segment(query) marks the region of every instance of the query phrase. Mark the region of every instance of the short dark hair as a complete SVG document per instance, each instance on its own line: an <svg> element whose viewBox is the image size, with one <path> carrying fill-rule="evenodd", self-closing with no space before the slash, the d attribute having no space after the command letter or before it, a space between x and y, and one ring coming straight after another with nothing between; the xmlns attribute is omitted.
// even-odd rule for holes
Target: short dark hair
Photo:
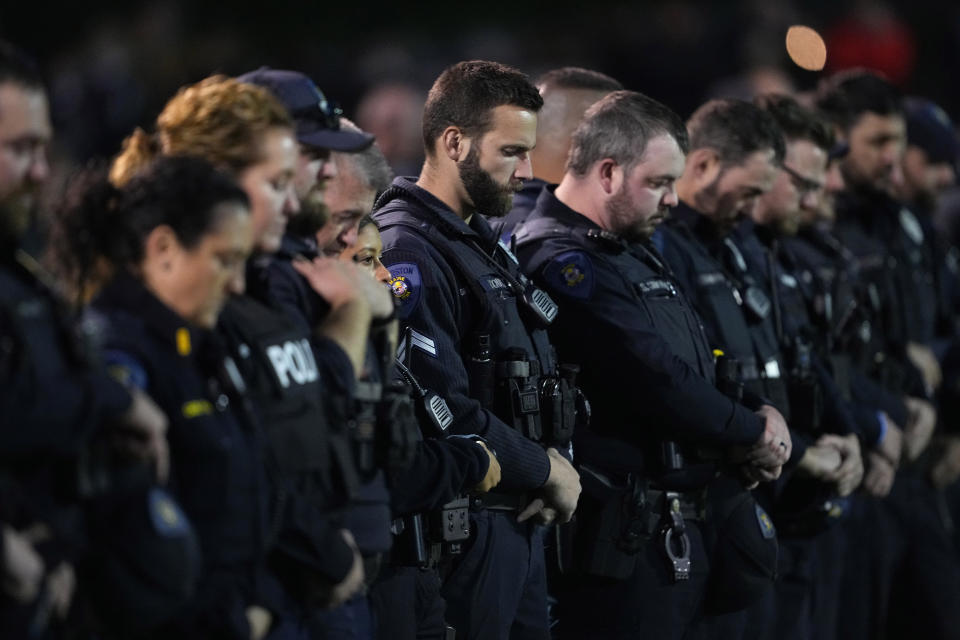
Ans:
<svg viewBox="0 0 960 640"><path fill-rule="evenodd" d="M607 92L619 91L624 89L623 85L615 79L600 72L579 67L570 66L551 70L546 72L537 78L535 85L541 87L578 90L591 90Z"/></svg>
<svg viewBox="0 0 960 640"><path fill-rule="evenodd" d="M44 86L40 72L36 62L23 51L8 41L0 40L0 84L11 83L32 89L42 90Z"/></svg>
<svg viewBox="0 0 960 640"><path fill-rule="evenodd" d="M524 74L518 70L500 63L485 61L468 61L455 64L442 72L433 85L428 95L423 114L423 136L426 153L431 157L434 153L434 143L448 126L458 126L467 136L476 137L482 136L491 127L491 111L498 106L511 105L537 112L543 107L543 101L539 93Z"/></svg>
<svg viewBox="0 0 960 640"><path fill-rule="evenodd" d="M567 170L578 176L584 176L596 162L609 158L628 169L640 161L650 140L657 135L666 134L674 137L684 154L688 149L688 135L682 119L667 106L641 93L621 90L609 94L590 107L573 135L567 166Z"/></svg>
<svg viewBox="0 0 960 640"><path fill-rule="evenodd" d="M849 130L863 114L870 112L881 116L902 115L904 111L901 94L896 88L879 75L865 70L851 70L839 73L823 81L817 91L816 104L823 114L834 124L844 130Z"/></svg>
<svg viewBox="0 0 960 640"><path fill-rule="evenodd" d="M750 154L770 148L774 151L776 163L781 163L785 154L785 144L783 136L776 122L772 116L754 104L737 99L715 99L709 101L697 109L687 122L687 129L689 133L691 150L711 148L719 153L722 164L727 166L741 164Z"/></svg>
<svg viewBox="0 0 960 640"><path fill-rule="evenodd" d="M826 151L830 151L835 143L835 138L832 128L826 120L815 112L802 106L798 101L790 96L779 94L768 94L755 97L754 103L773 117L787 141L796 140L806 140Z"/></svg>

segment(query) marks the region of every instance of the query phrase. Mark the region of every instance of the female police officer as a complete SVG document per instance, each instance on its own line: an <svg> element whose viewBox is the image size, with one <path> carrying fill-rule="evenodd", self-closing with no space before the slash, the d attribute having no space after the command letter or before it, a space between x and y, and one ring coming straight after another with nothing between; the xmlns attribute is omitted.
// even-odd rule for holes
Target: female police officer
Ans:
<svg viewBox="0 0 960 640"><path fill-rule="evenodd" d="M243 396L243 383L212 329L230 292L243 289L243 265L252 245L252 229L249 198L234 182L200 159L180 158L160 162L119 190L105 183L90 188L70 217L88 231L73 243L76 265L107 264L112 275L94 299L91 315L101 334L109 367L128 384L148 391L170 418L171 484L197 531L204 562L197 593L186 612L167 622L163 634L177 633L185 637L262 638L269 627L276 591L265 569L265 544L267 481L262 463L259 430Z"/></svg>

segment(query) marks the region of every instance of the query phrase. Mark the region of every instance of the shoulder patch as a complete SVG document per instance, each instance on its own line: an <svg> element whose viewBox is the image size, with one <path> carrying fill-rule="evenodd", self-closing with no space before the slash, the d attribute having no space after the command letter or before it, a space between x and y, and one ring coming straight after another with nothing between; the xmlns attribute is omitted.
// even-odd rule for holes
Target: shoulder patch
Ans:
<svg viewBox="0 0 960 640"><path fill-rule="evenodd" d="M414 262L401 262L388 267L392 277L389 282L390 291L398 304L398 313L401 318L406 318L415 308L420 299L423 283L419 268Z"/></svg>
<svg viewBox="0 0 960 640"><path fill-rule="evenodd" d="M135 387L146 391L149 381L146 371L143 366L135 357L124 351L108 349L102 354L108 373L123 385Z"/></svg>
<svg viewBox="0 0 960 640"><path fill-rule="evenodd" d="M594 270L592 262L588 255L581 251L570 251L556 257L548 264L544 271L544 277L551 290L559 294L582 299L588 299L593 295L594 285Z"/></svg>

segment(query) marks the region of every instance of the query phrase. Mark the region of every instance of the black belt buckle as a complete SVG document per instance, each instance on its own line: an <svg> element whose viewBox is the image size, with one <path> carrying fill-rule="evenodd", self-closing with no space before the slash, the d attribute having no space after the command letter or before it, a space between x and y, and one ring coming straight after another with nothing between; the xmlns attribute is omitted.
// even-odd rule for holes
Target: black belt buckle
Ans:
<svg viewBox="0 0 960 640"><path fill-rule="evenodd" d="M660 532L666 554L672 566L674 582L687 581L690 577L690 541L685 529L685 525L681 509L679 493L667 492L664 496L664 517L667 521ZM676 549L679 544L679 551Z"/></svg>

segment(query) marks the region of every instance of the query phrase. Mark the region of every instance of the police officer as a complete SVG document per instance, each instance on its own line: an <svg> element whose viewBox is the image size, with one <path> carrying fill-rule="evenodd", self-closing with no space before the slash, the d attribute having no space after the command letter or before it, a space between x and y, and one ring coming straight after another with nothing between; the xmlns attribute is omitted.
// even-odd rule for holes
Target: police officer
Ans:
<svg viewBox="0 0 960 640"><path fill-rule="evenodd" d="M648 236L676 202L675 182L683 171L687 136L683 123L672 111L640 93L618 91L592 105L574 136L567 172L559 186L545 189L530 217L514 233L520 264L559 301L561 310L552 332L564 357L581 363L584 386L594 405L593 426L577 438L577 456L585 486L584 504L577 517L573 562L577 569L559 589L562 637L683 637L703 613L710 564L716 572L714 585L724 584L722 594L712 591L713 604L723 610L739 609L758 594L744 583L770 587L775 559L774 533L765 514L755 506L737 478L742 474L754 480L774 480L791 454L790 435L778 410L759 403L751 410L714 388L714 359L699 319ZM727 552L743 542L768 563L766 569L749 577ZM704 528L703 488L712 494L709 518L724 530L723 540ZM717 464L727 454L731 474L715 480ZM742 532L755 537L732 542ZM734 524L746 515L743 529Z"/></svg>
<svg viewBox="0 0 960 640"><path fill-rule="evenodd" d="M905 126L902 103L896 90L883 79L864 71L836 75L822 86L816 102L849 146L849 153L839 162L847 189L837 197L837 234L855 257L862 277L872 291L878 319L875 326L880 337L873 375L892 391L920 399L909 412L904 429L904 453L908 461L921 453L930 439L936 415L925 401L937 382L935 360L929 346L934 330L935 291L933 275L923 260L923 232L914 215L895 199L893 187L905 144ZM949 637L954 634L957 605L947 596L958 591L952 583L956 570L932 570L932 566L952 567L957 563L938 515L934 496L914 464L900 470L889 498L879 504L878 524L870 523L874 541L887 547L873 550L876 574L868 585L862 584L864 572L846 576L859 588L844 589L845 599L870 593L874 602L888 602L886 619L876 611L871 614L863 600L851 599L848 616L841 619L841 634L849 624L851 634L870 632L887 623L900 635L919 624L929 633ZM899 570L906 579L896 581L896 592L890 577Z"/></svg>
<svg viewBox="0 0 960 640"><path fill-rule="evenodd" d="M671 214L669 223L658 230L655 241L704 320L710 342L735 363L735 375L749 392L765 397L789 419L790 407L786 382L786 365L778 342L769 298L738 262L729 241L729 233L742 215L750 209L758 196L770 189L776 165L782 157L782 140L775 124L747 102L714 100L702 106L690 119L691 151L687 158L685 172L677 184L679 204ZM805 444L795 438L793 454L798 461L805 455Z"/></svg>
<svg viewBox="0 0 960 640"><path fill-rule="evenodd" d="M112 422L133 430L143 439L138 447L124 451L151 462L164 477L168 463L165 438L167 420L145 393L125 389L92 360L78 340L49 276L39 265L23 238L34 222L39 192L49 175L46 152L52 135L46 94L37 67L22 51L0 40L0 241L3 246L0 262L0 340L4 344L0 358L0 450L0 463L2 540L0 626L12 637L49 637L56 634L63 619L68 616L75 597L76 565L82 545L76 486L68 479L65 486L63 469L77 468L77 459L94 437Z"/></svg>
<svg viewBox="0 0 960 640"><path fill-rule="evenodd" d="M588 107L608 93L624 88L618 80L597 71L576 67L562 67L545 72L535 83L545 104L538 114L537 133L538 144L531 154L534 177L525 181L522 189L515 195L511 211L501 219L491 219L491 226L500 234L501 240L508 244L513 228L525 218L533 208L540 193L547 184L556 184L562 179L573 133Z"/></svg>
<svg viewBox="0 0 960 640"><path fill-rule="evenodd" d="M399 177L378 201L374 217L380 226L385 248L383 260L393 275L391 286L406 335L405 362L420 381L446 398L454 417L450 433L480 435L494 448L502 466L501 492L473 500L470 516L471 538L464 555L455 563L443 586L448 621L466 638L544 638L548 637L543 549L535 522L568 521L575 507L580 488L576 473L554 446L565 446L575 420L576 395L571 370L559 371L544 330L557 311L551 301L524 279L511 255L502 247L482 215L504 216L522 179L531 179L529 153L535 142L537 115L543 100L522 74L495 62L461 62L445 70L431 88L424 114L424 141L427 158L418 181Z"/></svg>
<svg viewBox="0 0 960 640"><path fill-rule="evenodd" d="M204 560L195 595L185 610L164 622L158 633L192 637L265 638L273 625L280 626L283 600L279 586L266 569L269 485L261 455L261 431L244 396L242 378L212 330L229 293L243 287L243 265L252 245L252 224L248 198L233 181L200 159L180 158L161 161L120 191L108 186L92 188L76 211L96 238L97 257L113 266L113 275L92 303L93 319L104 342L106 359L115 375L155 397L171 419L172 486L196 528Z"/></svg>

